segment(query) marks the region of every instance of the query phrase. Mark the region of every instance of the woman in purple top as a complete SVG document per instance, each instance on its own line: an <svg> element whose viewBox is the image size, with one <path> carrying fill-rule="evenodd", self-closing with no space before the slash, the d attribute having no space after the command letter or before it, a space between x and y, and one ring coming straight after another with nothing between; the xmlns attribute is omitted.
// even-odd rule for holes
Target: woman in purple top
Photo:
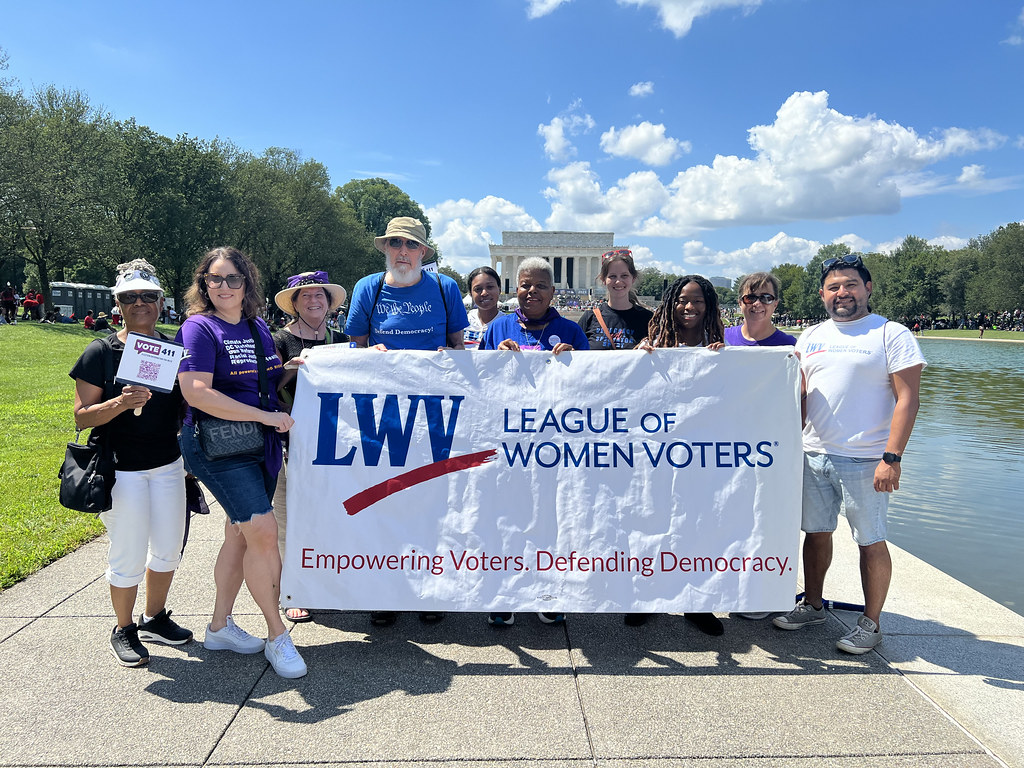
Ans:
<svg viewBox="0 0 1024 768"><path fill-rule="evenodd" d="M778 346L795 345L796 338L777 329L772 322L772 315L778 305L778 298L780 291L780 282L775 275L765 272L757 272L746 276L741 283L739 290L740 307L744 320L742 325L725 329L725 341L727 346Z"/></svg>
<svg viewBox="0 0 1024 768"><path fill-rule="evenodd" d="M746 276L741 282L739 290L740 307L744 320L740 326L733 326L725 329L726 346L780 346L795 345L796 338L776 328L772 322L772 315L778 305L778 298L780 291L780 282L774 274L763 272L756 272ZM739 616L754 620L766 618L769 612L740 612Z"/></svg>
<svg viewBox="0 0 1024 768"><path fill-rule="evenodd" d="M279 613L281 561L277 543L278 534L272 501L282 457L280 434L288 431L294 423L289 414L279 411L276 390L283 371L269 330L259 314L265 305L258 270L246 255L234 248L222 247L206 252L185 295L188 316L177 335L190 354L182 362L178 379L189 408L179 440L187 468L212 492L227 514L225 537L215 567L216 598L212 619L205 632L205 648L249 654L263 651L279 676L292 678L306 675L306 666L292 642ZM256 421L266 426L264 455L247 455L210 459L194 433L205 415L231 421ZM231 613L243 579L268 624L266 643L235 625ZM269 410L261 408L258 351L254 331L261 341L268 382Z"/></svg>

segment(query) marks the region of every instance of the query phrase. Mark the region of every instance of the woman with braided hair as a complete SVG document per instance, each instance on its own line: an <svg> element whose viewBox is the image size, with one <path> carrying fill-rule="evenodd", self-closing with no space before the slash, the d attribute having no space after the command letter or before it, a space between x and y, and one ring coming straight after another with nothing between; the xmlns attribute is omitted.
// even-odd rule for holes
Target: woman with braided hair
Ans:
<svg viewBox="0 0 1024 768"><path fill-rule="evenodd" d="M699 275L686 275L675 281L665 292L650 322L648 336L638 347L646 350L686 346L693 347L706 347L712 350L721 349L724 345L724 326L720 315L718 297L714 287L707 279Z"/></svg>
<svg viewBox="0 0 1024 768"><path fill-rule="evenodd" d="M717 351L724 347L724 326L720 316L718 298L714 286L704 277L697 275L687 275L675 281L664 293L662 299L649 324L649 336L636 347L651 352L656 348L703 347ZM725 630L720 620L711 613L685 613L683 617L703 633L710 635L722 635ZM647 614L627 614L625 621L628 625L635 626L643 623L647 619Z"/></svg>

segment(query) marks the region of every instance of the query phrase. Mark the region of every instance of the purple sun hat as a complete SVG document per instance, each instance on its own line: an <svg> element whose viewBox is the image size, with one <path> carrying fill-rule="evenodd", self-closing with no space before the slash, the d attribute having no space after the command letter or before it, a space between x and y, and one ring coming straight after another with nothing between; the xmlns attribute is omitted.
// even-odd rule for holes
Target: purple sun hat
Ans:
<svg viewBox="0 0 1024 768"><path fill-rule="evenodd" d="M327 271L317 270L294 275L288 278L286 287L275 295L275 301L276 305L289 315L296 316L296 312L293 304L293 298L299 289L312 286L321 287L325 290L330 304L329 311L336 310L344 304L347 298L347 292L342 286L330 282Z"/></svg>

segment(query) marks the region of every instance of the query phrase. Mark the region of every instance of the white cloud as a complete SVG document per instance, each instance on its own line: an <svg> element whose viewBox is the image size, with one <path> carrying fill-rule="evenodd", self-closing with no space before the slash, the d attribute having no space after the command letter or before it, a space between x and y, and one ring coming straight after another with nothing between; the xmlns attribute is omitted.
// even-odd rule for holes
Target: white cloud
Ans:
<svg viewBox="0 0 1024 768"><path fill-rule="evenodd" d="M967 247L969 243L969 239L953 236L940 236L926 240L929 244L942 247L948 250L957 250Z"/></svg>
<svg viewBox="0 0 1024 768"><path fill-rule="evenodd" d="M619 129L612 127L600 136L600 147L612 156L635 158L648 165L657 166L667 165L682 153L688 153L691 149L690 143L665 136L666 129L663 124L655 124L645 121L637 125L632 125Z"/></svg>
<svg viewBox="0 0 1024 768"><path fill-rule="evenodd" d="M963 167L960 175L957 179L957 183L969 187L979 187L985 180L985 171L984 166L977 164L971 164Z"/></svg>
<svg viewBox="0 0 1024 768"><path fill-rule="evenodd" d="M644 97L653 94L654 90L654 83L650 81L634 83L629 90L629 95L635 97Z"/></svg>
<svg viewBox="0 0 1024 768"><path fill-rule="evenodd" d="M570 0L528 0L527 14L528 18L533 19L539 18L549 14L563 4Z"/></svg>
<svg viewBox="0 0 1024 768"><path fill-rule="evenodd" d="M588 132L594 128L595 123L592 117L584 111L581 115L582 105L582 100L576 99L564 113L553 118L549 124L539 124L537 134L544 138L544 152L551 159L559 162L563 162L576 155L577 150L568 137Z"/></svg>
<svg viewBox="0 0 1024 768"><path fill-rule="evenodd" d="M662 26L679 38L688 34L695 19L726 8L742 8L747 12L752 12L760 5L762 0L617 0L619 4L624 6L651 7L657 11Z"/></svg>
<svg viewBox="0 0 1024 768"><path fill-rule="evenodd" d="M433 238L441 250L444 262L460 272L465 273L478 266L490 264L488 244L501 241L501 231L538 231L542 226L520 206L502 198L488 196L475 203L467 199L447 200L425 210L431 224Z"/></svg>
<svg viewBox="0 0 1024 768"><path fill-rule="evenodd" d="M1014 146L1019 149L1024 149L1024 135L1019 135L1015 141Z"/></svg>
<svg viewBox="0 0 1024 768"><path fill-rule="evenodd" d="M858 215L896 213L904 196L952 191L953 180L929 173L929 166L955 156L991 150L1003 145L1007 138L987 129L971 131L954 127L924 137L912 129L871 116L848 116L828 107L828 93L794 92L779 109L774 122L749 129L750 157L716 156L710 165L697 165L680 171L666 184L652 172L634 173L605 190L587 162L581 160L551 171L548 176L553 185L544 191L553 208L546 224L552 228L612 230L622 235L688 237L704 229L739 225L772 224L803 219L835 219ZM602 135L602 147L640 151L622 140L626 130ZM1017 185L1017 179L1002 179L1003 186ZM993 179L985 190L995 189Z"/></svg>
<svg viewBox="0 0 1024 768"><path fill-rule="evenodd" d="M832 244L844 243L854 252L867 252L870 248L871 242L853 233L849 233L833 239Z"/></svg>
<svg viewBox="0 0 1024 768"><path fill-rule="evenodd" d="M603 192L598 177L587 162L574 162L564 167L551 170L547 178L554 185L545 189L544 194L551 202L551 213L545 223L546 228L555 230L610 231L625 234L635 233L643 229L643 219L663 206L668 201L669 193L653 171L641 171L630 174Z"/></svg>
<svg viewBox="0 0 1024 768"><path fill-rule="evenodd" d="M732 251L724 251L708 248L703 242L694 240L688 241L682 245L682 257L686 264L707 276L725 276L734 278L755 271L768 270L772 267L785 263L805 264L822 248L822 243L788 235L782 231L768 240L755 242L746 247Z"/></svg>
<svg viewBox="0 0 1024 768"><path fill-rule="evenodd" d="M1012 25L1012 31L1009 37L1001 42L1014 46L1024 45L1024 17L1024 8L1020 13Z"/></svg>

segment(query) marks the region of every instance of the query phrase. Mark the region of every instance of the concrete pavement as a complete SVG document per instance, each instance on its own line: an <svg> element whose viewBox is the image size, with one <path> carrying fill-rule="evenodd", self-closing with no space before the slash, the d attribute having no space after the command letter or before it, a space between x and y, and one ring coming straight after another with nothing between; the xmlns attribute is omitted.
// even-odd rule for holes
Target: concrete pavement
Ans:
<svg viewBox="0 0 1024 768"><path fill-rule="evenodd" d="M405 613L392 628L371 627L364 612L318 612L314 623L296 625L292 634L311 671L303 680L284 680L275 675L263 657L206 651L201 642L213 601L212 565L222 534L223 516L215 506L212 516L194 518L191 540L170 597L175 619L196 632L197 641L177 648L150 644L150 666L128 670L115 664L106 644L114 620L104 576L106 539L101 538L0 594L0 766L473 766L603 766L625 768L777 766L853 768L883 766L977 767L1024 766L1024 619L894 547L894 582L883 618L884 640L878 650L857 658L835 650L835 642L857 615L835 610L825 625L787 633L764 622L724 617L725 636L705 637L677 615L658 616L641 628L625 627L620 615L571 615L564 626L546 626L524 613L511 628L489 627L483 614L453 614L430 626ZM826 592L830 599L860 603L855 547L841 523ZM234 614L239 624L255 633L265 625L245 589Z"/></svg>

